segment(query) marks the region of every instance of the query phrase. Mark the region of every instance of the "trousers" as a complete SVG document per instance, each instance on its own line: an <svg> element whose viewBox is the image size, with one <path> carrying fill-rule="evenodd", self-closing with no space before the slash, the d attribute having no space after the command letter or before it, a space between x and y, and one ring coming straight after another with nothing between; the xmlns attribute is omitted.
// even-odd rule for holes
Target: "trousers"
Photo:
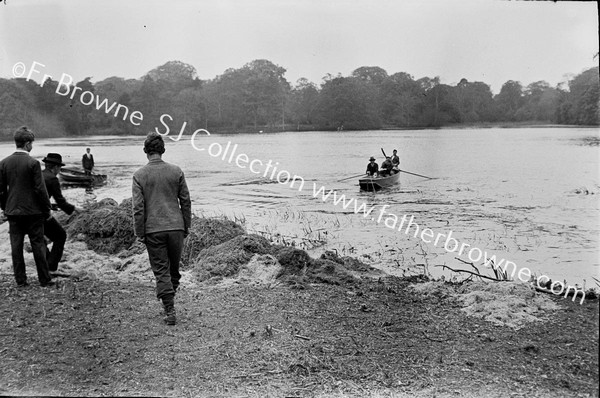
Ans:
<svg viewBox="0 0 600 398"><path fill-rule="evenodd" d="M53 217L44 222L44 233L47 238L52 241L52 250L46 250L48 267L50 271L56 271L63 254L67 235L64 229L56 219Z"/></svg>
<svg viewBox="0 0 600 398"><path fill-rule="evenodd" d="M40 284L44 285L51 281L46 255L46 247L44 237L44 219L42 215L28 215L24 216L8 216L11 247L11 251L13 266L13 271L17 284L23 284L27 282L26 270L23 251L24 241L25 235L28 235L31 245Z"/></svg>
<svg viewBox="0 0 600 398"><path fill-rule="evenodd" d="M149 257L150 264L156 280L157 288L157 297L160 299L173 296L177 290L181 277L179 270L179 266L183 247L184 235L184 231L178 230L164 231L147 234L145 236L145 242Z"/></svg>

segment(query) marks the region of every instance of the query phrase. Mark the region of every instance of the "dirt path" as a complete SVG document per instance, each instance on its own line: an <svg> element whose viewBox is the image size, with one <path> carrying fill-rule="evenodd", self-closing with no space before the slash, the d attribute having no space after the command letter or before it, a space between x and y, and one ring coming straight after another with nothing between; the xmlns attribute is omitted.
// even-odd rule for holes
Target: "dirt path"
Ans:
<svg viewBox="0 0 600 398"><path fill-rule="evenodd" d="M58 289L43 289L36 284L20 290L5 273L0 280L1 349L0 395L127 396L294 397L484 396L571 397L598 396L598 300L581 305L553 298L562 309L546 313L547 320L517 330L465 315L454 299L433 295L416 295L407 281L392 279L381 281L365 280L342 286L318 284L299 290L281 286L272 289L231 284L226 287L187 284L177 296L178 326L165 327L151 282L87 279L62 279Z"/></svg>

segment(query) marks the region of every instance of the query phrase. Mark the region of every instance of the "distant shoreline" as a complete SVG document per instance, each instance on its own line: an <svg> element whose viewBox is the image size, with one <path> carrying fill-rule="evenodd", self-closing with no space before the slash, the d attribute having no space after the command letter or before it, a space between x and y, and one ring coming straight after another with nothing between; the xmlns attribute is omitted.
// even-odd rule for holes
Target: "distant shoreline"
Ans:
<svg viewBox="0 0 600 398"><path fill-rule="evenodd" d="M487 129L496 128L505 129L526 128L530 129L541 128L599 128L600 126L592 125L569 125L519 122L506 123L505 121L498 123L486 123L464 124L449 125L436 127L421 127L417 126L409 127L383 127L378 129L356 130L343 130L338 133L354 131L390 131L394 130L403 131L436 130L446 130L461 129L465 130L472 129ZM314 132L318 131L331 132L335 132L335 130L316 129L303 128L297 129L271 129L264 127L232 129L223 128L207 129L211 134L235 135L236 134L272 134L292 132ZM64 138L81 138L95 136L145 136L147 133L133 134L134 133L123 134L102 130L97 130L90 134L80 135L40 136L39 139ZM4 135L0 137L0 142L5 142L12 141L12 136ZM184 138L192 134L183 134Z"/></svg>

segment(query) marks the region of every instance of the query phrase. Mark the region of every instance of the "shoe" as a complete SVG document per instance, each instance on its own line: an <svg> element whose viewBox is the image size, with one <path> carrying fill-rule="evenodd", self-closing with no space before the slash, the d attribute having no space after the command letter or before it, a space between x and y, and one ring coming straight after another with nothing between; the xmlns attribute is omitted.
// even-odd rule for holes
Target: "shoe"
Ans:
<svg viewBox="0 0 600 398"><path fill-rule="evenodd" d="M56 282L51 280L47 282L42 284L43 283L39 284L43 287L51 287L56 285Z"/></svg>
<svg viewBox="0 0 600 398"><path fill-rule="evenodd" d="M166 313L165 321L167 325L175 325L176 323L176 314L174 306L167 306L165 309L165 315Z"/></svg>
<svg viewBox="0 0 600 398"><path fill-rule="evenodd" d="M29 283L25 281L26 282L21 283L17 283L17 287L22 288L29 286Z"/></svg>

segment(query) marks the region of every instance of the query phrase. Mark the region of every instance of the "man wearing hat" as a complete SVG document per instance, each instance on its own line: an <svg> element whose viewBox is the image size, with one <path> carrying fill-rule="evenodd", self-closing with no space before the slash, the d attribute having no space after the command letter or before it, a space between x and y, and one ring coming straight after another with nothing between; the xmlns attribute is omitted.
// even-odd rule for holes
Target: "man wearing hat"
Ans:
<svg viewBox="0 0 600 398"><path fill-rule="evenodd" d="M38 280L43 287L54 285L49 272L46 256L46 248L44 238L44 221L50 217L51 205L43 179L40 163L29 155L35 139L34 135L25 125L15 132L14 139L16 146L16 151L11 155L0 161L0 206L8 219L12 261L14 275L18 286L23 287L28 285L23 250L25 234L29 236L38 276Z"/></svg>
<svg viewBox="0 0 600 398"><path fill-rule="evenodd" d="M370 161L367 166L366 172L368 176L377 176L379 169L378 164L374 161L376 160L373 156L368 160Z"/></svg>
<svg viewBox="0 0 600 398"><path fill-rule="evenodd" d="M64 211L68 215L79 209L67 202L62 194L59 181L57 176L61 169L61 167L65 165L62 161L62 156L57 153L49 153L42 161L46 164L43 173L44 181L49 197L54 198L57 207ZM54 217L51 217L44 222L44 233L47 238L53 242L52 250L47 252L47 260L50 273L57 272L58 265L62 257L67 235L64 229Z"/></svg>

